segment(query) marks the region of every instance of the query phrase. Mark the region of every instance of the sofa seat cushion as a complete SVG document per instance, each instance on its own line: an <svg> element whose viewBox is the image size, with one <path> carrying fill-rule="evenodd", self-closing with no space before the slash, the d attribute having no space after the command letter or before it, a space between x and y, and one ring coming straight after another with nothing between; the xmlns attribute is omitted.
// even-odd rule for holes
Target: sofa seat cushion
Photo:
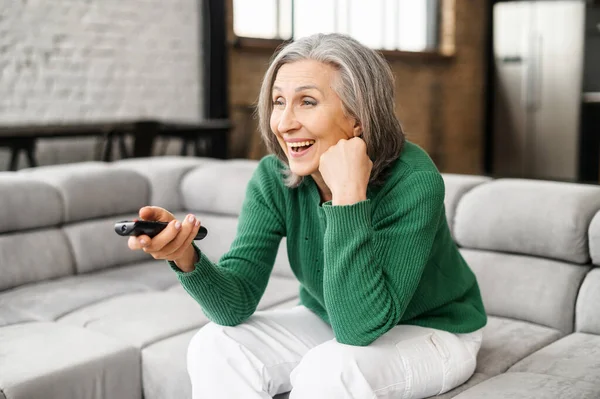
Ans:
<svg viewBox="0 0 600 399"><path fill-rule="evenodd" d="M125 281L146 287L148 289L158 291L165 290L179 284L176 275L170 267L167 262L160 260L155 260L150 257L151 260L124 266L108 269L93 274L106 280L119 281Z"/></svg>
<svg viewBox="0 0 600 399"><path fill-rule="evenodd" d="M519 362L509 369L510 372L528 372L568 378L585 381L600 386L600 336L580 333L574 333L563 338L538 351Z"/></svg>
<svg viewBox="0 0 600 399"><path fill-rule="evenodd" d="M455 397L455 399L571 399L596 399L600 397L600 386L586 382L573 380L566 378L530 373L505 373L483 382Z"/></svg>
<svg viewBox="0 0 600 399"><path fill-rule="evenodd" d="M142 281L138 283L134 280L119 279L110 274L105 278L102 273L89 273L91 274L71 276L27 285L0 293L0 323L2 323L2 314L21 314L26 320L39 321L51 321L84 307L112 297L135 292L148 291L150 287Z"/></svg>
<svg viewBox="0 0 600 399"><path fill-rule="evenodd" d="M476 372L463 384L450 391L438 396L431 397L431 399L450 399L455 397L461 393L469 389L474 386L479 384L491 378L488 375Z"/></svg>
<svg viewBox="0 0 600 399"><path fill-rule="evenodd" d="M125 343L141 348L151 343L188 330L199 327L208 321L201 309L190 296L175 292L163 292L149 291L129 294L113 297L80 309L58 319L59 323L78 326L116 338Z"/></svg>
<svg viewBox="0 0 600 399"><path fill-rule="evenodd" d="M521 321L495 317L488 317L488 323L484 329L482 346L478 355L476 372L486 374L492 376L505 372L510 367L520 360L560 338L562 334L557 330Z"/></svg>
<svg viewBox="0 0 600 399"><path fill-rule="evenodd" d="M75 311L59 319L59 322L83 327L115 337L135 347L142 348L152 343L183 332L198 328L208 322L201 308L183 289L180 285L174 285L170 290L159 292L141 292L113 297ZM297 284L290 279L272 278L259 306L264 307L287 300L297 294Z"/></svg>
<svg viewBox="0 0 600 399"><path fill-rule="evenodd" d="M55 323L42 322L12 325L0 328L0 391L9 399L48 398L75 399L84 398L94 399L113 398L141 398L140 353L135 348L94 332L79 328Z"/></svg>
<svg viewBox="0 0 600 399"><path fill-rule="evenodd" d="M191 385L187 370L187 350L189 343L199 329L195 329L171 337L152 344L142 349L141 355L142 357L143 395L144 399L183 398L191 398Z"/></svg>

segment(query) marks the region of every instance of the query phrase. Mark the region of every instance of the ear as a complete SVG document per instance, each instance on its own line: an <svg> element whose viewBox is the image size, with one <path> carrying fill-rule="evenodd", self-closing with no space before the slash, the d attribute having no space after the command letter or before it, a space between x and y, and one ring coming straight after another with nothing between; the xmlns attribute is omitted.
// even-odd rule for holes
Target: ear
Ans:
<svg viewBox="0 0 600 399"><path fill-rule="evenodd" d="M355 123L353 129L353 136L355 137L359 137L363 134L363 130L361 125L359 121L355 121Z"/></svg>

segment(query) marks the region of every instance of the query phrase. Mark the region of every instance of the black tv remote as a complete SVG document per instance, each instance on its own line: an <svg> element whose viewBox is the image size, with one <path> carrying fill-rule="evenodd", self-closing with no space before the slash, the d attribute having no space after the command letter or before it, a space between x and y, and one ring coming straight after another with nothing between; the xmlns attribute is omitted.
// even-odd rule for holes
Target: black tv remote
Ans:
<svg viewBox="0 0 600 399"><path fill-rule="evenodd" d="M134 221L122 221L115 223L114 229L117 234L123 236L135 236L146 235L151 238L155 237L158 234L169 224L167 222L149 221L136 220ZM208 230L203 226L201 226L194 240L201 240L207 236Z"/></svg>

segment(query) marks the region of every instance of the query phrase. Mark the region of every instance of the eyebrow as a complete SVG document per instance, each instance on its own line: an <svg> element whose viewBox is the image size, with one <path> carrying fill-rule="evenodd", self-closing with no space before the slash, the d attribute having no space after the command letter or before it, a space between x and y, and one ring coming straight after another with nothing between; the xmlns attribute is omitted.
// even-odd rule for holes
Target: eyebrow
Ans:
<svg viewBox="0 0 600 399"><path fill-rule="evenodd" d="M316 86L314 85L303 85L305 86L300 86L295 89L295 92L300 92L304 90L314 89L320 92L322 91ZM275 91L282 91L282 89L281 88L277 86L273 86L272 90Z"/></svg>

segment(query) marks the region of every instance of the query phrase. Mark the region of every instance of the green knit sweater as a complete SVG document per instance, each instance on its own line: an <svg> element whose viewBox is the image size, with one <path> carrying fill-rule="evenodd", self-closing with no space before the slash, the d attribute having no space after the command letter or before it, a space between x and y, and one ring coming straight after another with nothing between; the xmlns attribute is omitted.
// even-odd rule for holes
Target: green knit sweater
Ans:
<svg viewBox="0 0 600 399"><path fill-rule="evenodd" d="M290 267L301 284L299 294L301 303L330 325L338 342L353 345L368 345L398 324L409 324L430 327L456 333L472 332L486 325L486 317L476 278L460 254L451 236L445 215L443 179L429 156L415 144L407 142L401 155L390 168L384 185L367 189L367 200L349 206L333 206L328 202L322 204L317 186L311 177L305 178L298 188L290 189L284 185L282 171L283 165L275 156L267 156L261 160L248 186L239 221L237 235L229 251L215 264L198 250L200 258L193 272L184 273L171 262L183 287L200 305L209 319L220 325L238 325L254 313L267 285L281 239L286 236Z"/></svg>

